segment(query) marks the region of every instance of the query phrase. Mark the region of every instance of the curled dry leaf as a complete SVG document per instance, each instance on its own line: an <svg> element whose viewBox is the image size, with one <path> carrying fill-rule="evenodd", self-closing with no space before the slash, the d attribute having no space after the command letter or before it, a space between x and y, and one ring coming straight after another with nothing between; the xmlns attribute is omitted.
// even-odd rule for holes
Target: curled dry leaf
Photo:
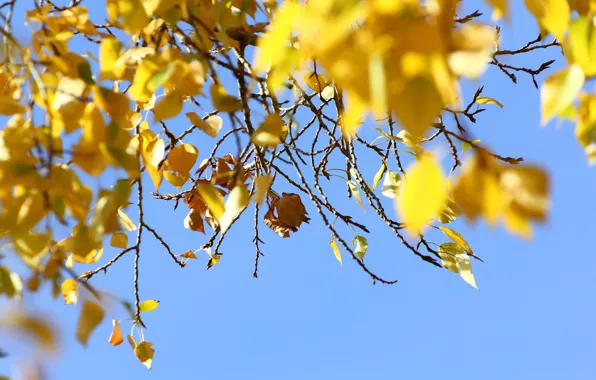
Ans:
<svg viewBox="0 0 596 380"><path fill-rule="evenodd" d="M120 328L119 323L116 319L112 319L112 323L113 327L108 343L111 345L116 346L120 345L123 341L123 337L122 332Z"/></svg>
<svg viewBox="0 0 596 380"><path fill-rule="evenodd" d="M305 208L298 194L288 193L282 193L282 197L274 197L274 200L264 218L264 223L279 235L285 238L290 236L290 231L297 232L298 229L303 222L308 223L309 219ZM277 212L277 216L275 215L275 211Z"/></svg>
<svg viewBox="0 0 596 380"><path fill-rule="evenodd" d="M204 223L200 212L193 209L191 209L187 215L184 220L184 227L187 229L198 232L204 232Z"/></svg>

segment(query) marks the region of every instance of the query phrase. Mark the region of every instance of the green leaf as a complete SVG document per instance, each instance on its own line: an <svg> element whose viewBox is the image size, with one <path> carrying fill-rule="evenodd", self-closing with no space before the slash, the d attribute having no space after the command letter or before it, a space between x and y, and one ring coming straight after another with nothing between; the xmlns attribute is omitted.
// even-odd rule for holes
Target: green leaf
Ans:
<svg viewBox="0 0 596 380"><path fill-rule="evenodd" d="M139 303L139 311L142 312L150 312L155 310L159 305L160 301L154 300L146 300Z"/></svg>
<svg viewBox="0 0 596 380"><path fill-rule="evenodd" d="M82 79L85 83L90 84L90 85L95 84L95 80L93 78L92 74L91 67L88 61L84 61L78 64L78 71L80 79Z"/></svg>
<svg viewBox="0 0 596 380"><path fill-rule="evenodd" d="M503 108L504 107L502 103L494 99L489 97L480 96L476 98L476 103L479 104L493 104L498 106L501 108Z"/></svg>
<svg viewBox="0 0 596 380"><path fill-rule="evenodd" d="M381 191L383 195L389 198L396 199L400 186L401 182L401 176L397 172L393 171L388 171L385 175L384 181L383 182Z"/></svg>
<svg viewBox="0 0 596 380"><path fill-rule="evenodd" d="M367 239L363 236L359 236L359 235L354 237L354 238L351 244L356 246L354 250L355 254L362 260L363 260L368 248L368 244Z"/></svg>
<svg viewBox="0 0 596 380"><path fill-rule="evenodd" d="M337 244L333 237L332 236L330 243L329 243L334 253L335 257L342 266L342 260L341 253Z"/></svg>
<svg viewBox="0 0 596 380"><path fill-rule="evenodd" d="M359 205L364 211L366 210L364 205L362 201L358 186L355 182L351 181L347 181L350 191Z"/></svg>
<svg viewBox="0 0 596 380"><path fill-rule="evenodd" d="M373 190L375 190L386 171L387 169L385 162L382 162L382 164L379 170L375 175L373 182Z"/></svg>

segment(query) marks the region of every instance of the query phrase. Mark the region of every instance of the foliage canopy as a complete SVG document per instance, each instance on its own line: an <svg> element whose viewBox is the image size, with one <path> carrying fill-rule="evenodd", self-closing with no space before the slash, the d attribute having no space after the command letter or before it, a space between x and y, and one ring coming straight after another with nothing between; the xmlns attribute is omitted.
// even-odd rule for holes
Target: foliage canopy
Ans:
<svg viewBox="0 0 596 380"><path fill-rule="evenodd" d="M490 143L474 139L474 127L486 107L505 107L480 86L466 102L460 86L465 79L481 83L485 70L498 70L511 82L526 75L536 87L543 72L546 78L540 89L543 125L555 118L575 120L577 139L591 163L596 162L596 95L584 90L584 82L596 74L595 0L525 0L525 5L540 27L542 34L520 47L503 46L499 26L511 18L508 0L487 0L493 18L475 12L463 15L459 0L283 0L106 0L104 16L95 17L82 0L66 3L38 0L26 12L27 37L17 34L13 18L18 9L15 0L0 3L3 21L0 72L0 114L5 116L0 136L0 235L4 243L0 259L0 295L16 300L50 282L52 297L63 297L66 304L81 307L76 337L84 346L95 328L107 319L102 291L93 287L93 276L107 271L125 255L134 255L134 301L121 300L130 316L112 316L111 346L125 342L121 324L132 324L132 334L125 337L137 358L150 370L155 350L144 335L143 313L158 310L159 301L142 297L138 267L143 239L156 239L177 266L194 265L200 250L208 254L207 270L220 263L220 248L240 217L254 220L254 274L257 278L264 226L283 238L302 239L297 233L313 218L330 232L330 250L341 264L348 257L374 282L394 284L366 264L369 231L359 215L350 215L338 207L338 198L346 196L383 221L405 249L427 263L454 272L476 288L471 263L481 260L450 223L460 216L473 223L481 219L525 238L531 237L532 225L548 219L550 178L542 168L491 150ZM189 210L180 226L204 235L203 244L173 253L164 236L144 219L147 202L165 202ZM53 332L39 316L18 312L3 318L2 325L34 336L44 349L55 349ZM549 74L552 59L532 68L516 62L547 49L562 49L566 67ZM437 244L424 237L430 228L444 233L444 241ZM378 167L366 167L357 160L365 153L375 157ZM346 188L341 195L335 189L339 183Z"/></svg>

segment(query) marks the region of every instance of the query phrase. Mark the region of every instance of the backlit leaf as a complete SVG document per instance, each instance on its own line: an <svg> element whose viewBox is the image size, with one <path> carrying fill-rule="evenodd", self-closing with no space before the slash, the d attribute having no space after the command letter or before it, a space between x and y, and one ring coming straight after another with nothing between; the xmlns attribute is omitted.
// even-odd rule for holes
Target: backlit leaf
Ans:
<svg viewBox="0 0 596 380"><path fill-rule="evenodd" d="M225 211L225 204L223 198L219 192L211 183L201 182L197 187L197 191L206 204L214 218L218 221L220 220Z"/></svg>
<svg viewBox="0 0 596 380"><path fill-rule="evenodd" d="M376 174L375 175L373 182L373 190L375 190L378 185L378 184L385 173L387 169L385 162L382 162L382 164L380 168Z"/></svg>
<svg viewBox="0 0 596 380"><path fill-rule="evenodd" d="M151 343L146 341L142 341L135 347L134 352L137 359L143 363L148 369L152 369L152 363L154 355L154 350Z"/></svg>
<svg viewBox="0 0 596 380"><path fill-rule="evenodd" d="M262 203L267 195L273 179L273 177L269 175L261 175L254 179L256 188L254 198L255 202L258 204Z"/></svg>
<svg viewBox="0 0 596 380"><path fill-rule="evenodd" d="M146 300L139 303L139 311L142 312L150 312L155 310L159 305L160 301L154 300Z"/></svg>
<svg viewBox="0 0 596 380"><path fill-rule="evenodd" d="M504 107L502 103L490 97L478 96L476 99L476 103L481 104L493 104L498 106L501 108L503 108Z"/></svg>
<svg viewBox="0 0 596 380"><path fill-rule="evenodd" d="M396 172L390 170L386 172L383 182L381 190L382 194L387 197L392 199L396 199L401 185L402 185L401 180L401 176Z"/></svg>
<svg viewBox="0 0 596 380"><path fill-rule="evenodd" d="M362 236L355 236L352 242L352 245L355 245L354 253L362 260L363 260L368 248L368 243L366 237Z"/></svg>
<svg viewBox="0 0 596 380"><path fill-rule="evenodd" d="M185 114L186 116L193 125L197 127L211 137L216 137L222 127L223 119L217 115L213 115L209 117L205 120L197 115L195 112L190 112Z"/></svg>
<svg viewBox="0 0 596 380"><path fill-rule="evenodd" d="M558 40L563 40L564 36L569 24L570 8L567 0L524 0L529 11L534 15L541 26L542 27L552 33Z"/></svg>
<svg viewBox="0 0 596 380"><path fill-rule="evenodd" d="M334 238L332 237L330 242L329 244L331 247L333 251L335 257L340 264L341 266L342 264L342 260L341 253L337 244Z"/></svg>
<svg viewBox="0 0 596 380"><path fill-rule="evenodd" d="M361 198L360 192L357 184L353 181L347 181L350 191L352 195L360 207L364 210L366 210Z"/></svg>
<svg viewBox="0 0 596 380"><path fill-rule="evenodd" d="M239 182L233 189L229 195L225 203L225 210L223 214L219 220L222 233L224 233L230 226L233 221L244 209L249 203L250 199L250 194L245 185Z"/></svg>
<svg viewBox="0 0 596 380"><path fill-rule="evenodd" d="M541 89L541 93L542 115L541 122L544 126L555 116L567 109L572 102L580 92L583 86L585 77L580 65L573 64L568 67L552 75L546 80Z"/></svg>
<svg viewBox="0 0 596 380"><path fill-rule="evenodd" d="M128 231L135 231L137 228L135 224L125 212L120 208L118 208L117 213L117 215L123 227Z"/></svg>
<svg viewBox="0 0 596 380"><path fill-rule="evenodd" d="M72 279L66 279L61 286L61 291L66 304L74 304L76 305L78 297L78 288L76 280Z"/></svg>
<svg viewBox="0 0 596 380"><path fill-rule="evenodd" d="M114 319L112 319L112 323L113 327L112 330L108 343L111 345L116 346L120 345L123 341L123 335L119 325L119 322Z"/></svg>
<svg viewBox="0 0 596 380"><path fill-rule="evenodd" d="M442 226L439 226L438 229L440 230L446 235L454 242L467 252L471 254L473 254L473 252L466 240L464 239L462 235L450 228Z"/></svg>
<svg viewBox="0 0 596 380"><path fill-rule="evenodd" d="M234 112L242 109L242 101L239 99L228 94L221 84L213 84L210 91L211 97L214 107L218 110L222 112Z"/></svg>
<svg viewBox="0 0 596 380"><path fill-rule="evenodd" d="M439 164L433 156L425 154L407 170L407 178L402 185L396 201L397 207L405 221L408 232L412 235L417 234L423 230L431 219L435 218L442 210L447 200L447 195L445 185L445 180L442 169Z"/></svg>

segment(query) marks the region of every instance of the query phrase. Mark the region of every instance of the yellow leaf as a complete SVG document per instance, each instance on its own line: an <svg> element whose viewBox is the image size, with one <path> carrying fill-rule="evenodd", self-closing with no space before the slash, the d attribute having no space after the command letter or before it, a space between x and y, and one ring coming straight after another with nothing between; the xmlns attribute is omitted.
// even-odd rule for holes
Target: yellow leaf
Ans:
<svg viewBox="0 0 596 380"><path fill-rule="evenodd" d="M356 245L354 252L361 260L363 260L368 248L368 243L366 237L362 236L355 236L352 242L352 245Z"/></svg>
<svg viewBox="0 0 596 380"><path fill-rule="evenodd" d="M212 184L205 182L201 182L197 187L197 191L206 204L214 218L219 222L225 211L225 204L223 198L219 192Z"/></svg>
<svg viewBox="0 0 596 380"><path fill-rule="evenodd" d="M251 137L252 142L257 145L269 147L275 147L284 141L288 133L288 126L284 124L282 118L277 114L269 114L261 124L254 132Z"/></svg>
<svg viewBox="0 0 596 380"><path fill-rule="evenodd" d="M111 345L116 346L120 345L123 341L123 335L118 322L114 319L112 319L113 328L108 342Z"/></svg>
<svg viewBox="0 0 596 380"><path fill-rule="evenodd" d="M118 208L117 215L123 227L128 231L135 231L137 228L133 221L130 218L121 208Z"/></svg>
<svg viewBox="0 0 596 380"><path fill-rule="evenodd" d="M583 70L586 76L590 77L596 74L596 28L591 18L586 16L577 18L572 21L569 27L569 33L567 38L563 45L566 56L569 62L578 64ZM596 8L596 2L593 7Z"/></svg>
<svg viewBox="0 0 596 380"><path fill-rule="evenodd" d="M135 355L148 369L152 369L152 363L154 355L154 350L152 347L152 343L145 341L138 343L134 349Z"/></svg>
<svg viewBox="0 0 596 380"><path fill-rule="evenodd" d="M159 305L160 301L154 300L146 300L139 303L139 311L142 312L150 312L155 310Z"/></svg>
<svg viewBox="0 0 596 380"><path fill-rule="evenodd" d="M218 133L221 129L223 121L222 118L216 115L211 116L204 120L200 117L194 112L190 112L185 114L190 122L211 137L216 137Z"/></svg>
<svg viewBox="0 0 596 380"><path fill-rule="evenodd" d="M470 257L465 254L459 254L455 256L456 262L460 276L469 284L478 290L472 270L471 266Z"/></svg>
<svg viewBox="0 0 596 380"><path fill-rule="evenodd" d="M476 103L481 104L494 104L502 108L504 107L502 103L490 97L478 96L476 99Z"/></svg>
<svg viewBox="0 0 596 380"><path fill-rule="evenodd" d="M255 202L258 204L262 203L267 195L273 179L273 177L269 175L261 175L254 179L256 188L254 198Z"/></svg>
<svg viewBox="0 0 596 380"><path fill-rule="evenodd" d="M242 109L242 101L239 99L228 94L221 84L213 84L210 90L211 98L213 104L216 109L222 112L234 112Z"/></svg>
<svg viewBox="0 0 596 380"><path fill-rule="evenodd" d="M542 116L541 121L543 125L547 124L554 116L566 110L580 92L583 86L585 78L584 74L580 66L576 64L573 64L568 67L550 76L545 82L542 87L541 92Z"/></svg>
<svg viewBox="0 0 596 380"><path fill-rule="evenodd" d="M180 257L190 259L197 259L197 257L193 251L190 250L185 252L184 253L179 255Z"/></svg>
<svg viewBox="0 0 596 380"><path fill-rule="evenodd" d="M77 328L76 336L78 341L84 346L86 346L88 341L91 334L95 329L102 321L104 316L104 312L101 306L96 303L89 301L85 301L82 308L78 323Z"/></svg>
<svg viewBox="0 0 596 380"><path fill-rule="evenodd" d="M78 293L77 284L76 280L72 279L66 279L61 286L61 291L64 298L66 304L74 304L76 305L78 297Z"/></svg>
<svg viewBox="0 0 596 380"><path fill-rule="evenodd" d="M180 93L176 91L172 91L166 95L156 104L154 109L155 117L155 121L160 121L174 117L178 115L182 111L183 103Z"/></svg>
<svg viewBox="0 0 596 380"><path fill-rule="evenodd" d="M51 233L39 234L37 233L27 232L20 234L13 234L12 236L16 251L21 255L32 257L38 256L44 252L49 246L52 237Z"/></svg>
<svg viewBox="0 0 596 380"><path fill-rule="evenodd" d="M153 77L160 69L159 65L152 60L147 58L144 58L137 68L135 75L134 80L129 92L131 99L142 102L146 102L150 99L157 89L157 86L151 85L150 87L150 81Z"/></svg>
<svg viewBox="0 0 596 380"><path fill-rule="evenodd" d="M422 232L429 221L439 215L443 209L447 200L447 196L443 172L435 157L425 154L407 170L407 174L396 201L397 207L405 221L408 232L412 235Z"/></svg>
<svg viewBox="0 0 596 380"><path fill-rule="evenodd" d="M250 194L245 185L240 183L234 187L225 203L225 210L219 221L222 233L224 233L230 226L232 222L245 208L249 204L250 198Z"/></svg>
<svg viewBox="0 0 596 380"><path fill-rule="evenodd" d="M329 243L338 262L342 265L342 260L341 253L337 244L333 237L332 236L330 243Z"/></svg>
<svg viewBox="0 0 596 380"><path fill-rule="evenodd" d="M438 228L454 242L467 252L471 254L473 254L473 252L466 240L464 239L462 235L448 227L439 226Z"/></svg>
<svg viewBox="0 0 596 380"><path fill-rule="evenodd" d="M570 8L567 0L525 0L525 3L528 9L534 16L540 25L554 35L558 39L562 41L569 24L570 14Z"/></svg>
<svg viewBox="0 0 596 380"><path fill-rule="evenodd" d="M375 190L378 185L378 184L385 173L387 169L387 168L384 161L383 161L381 166L377 173L375 175L373 182L373 190Z"/></svg>
<svg viewBox="0 0 596 380"><path fill-rule="evenodd" d="M133 350L134 351L137 345L135 341L133 336L132 335L128 335L127 338L128 343L129 343Z"/></svg>
<svg viewBox="0 0 596 380"><path fill-rule="evenodd" d="M576 137L582 146L585 147L589 146L591 143L596 141L596 96L584 93L580 95L579 117L575 131Z"/></svg>
<svg viewBox="0 0 596 380"><path fill-rule="evenodd" d="M175 171L181 174L189 174L192 168L196 162L198 155L198 149L194 145L188 144L180 144L173 148L168 155L167 161L169 166L169 170Z"/></svg>
<svg viewBox="0 0 596 380"><path fill-rule="evenodd" d="M119 14L123 19L123 26L125 31L131 34L137 34L149 23L150 19L141 0L118 0L118 8Z"/></svg>
<svg viewBox="0 0 596 380"><path fill-rule="evenodd" d="M463 253L462 248L458 245L454 243L449 242L447 243L443 243L439 246L438 251L440 257L442 262L443 267L450 271L454 273L459 273L456 260L456 256Z"/></svg>
<svg viewBox="0 0 596 380"><path fill-rule="evenodd" d="M327 79L324 75L320 74L311 71L304 74L304 80L307 85L314 91L318 93L328 86L330 82Z"/></svg>
<svg viewBox="0 0 596 380"><path fill-rule="evenodd" d="M125 68L123 64L119 65L121 67L117 67L118 58L122 55L122 45L117 38L109 37L103 40L100 45L99 52L100 76L102 79L115 80L121 79Z"/></svg>
<svg viewBox="0 0 596 380"><path fill-rule="evenodd" d="M508 16L508 0L487 0L487 1L495 10L497 12L502 15L504 15L506 19Z"/></svg>
<svg viewBox="0 0 596 380"><path fill-rule="evenodd" d="M127 246L128 241L128 237L125 233L119 232L115 232L117 233L112 234L110 242L111 247L122 248L126 248Z"/></svg>
<svg viewBox="0 0 596 380"><path fill-rule="evenodd" d="M2 95L0 98L0 115L8 115L21 114L26 112L26 109L20 103L9 96Z"/></svg>

